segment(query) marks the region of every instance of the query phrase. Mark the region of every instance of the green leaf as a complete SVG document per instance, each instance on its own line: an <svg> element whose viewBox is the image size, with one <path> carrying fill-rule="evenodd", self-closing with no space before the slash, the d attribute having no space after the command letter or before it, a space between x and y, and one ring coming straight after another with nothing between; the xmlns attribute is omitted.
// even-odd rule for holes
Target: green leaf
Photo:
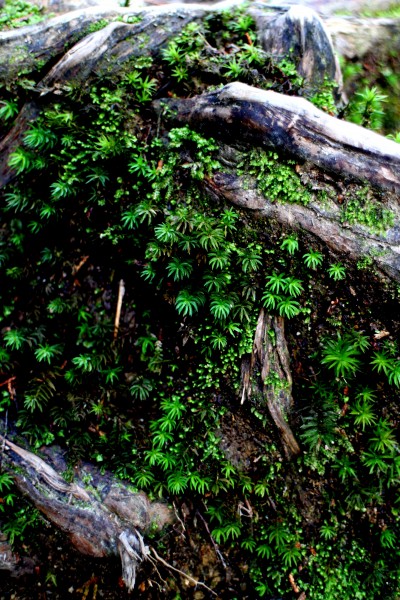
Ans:
<svg viewBox="0 0 400 600"><path fill-rule="evenodd" d="M303 257L305 263L307 267L312 269L314 270L323 263L323 255L317 251L310 249L309 248L309 252L304 254Z"/></svg>
<svg viewBox="0 0 400 600"><path fill-rule="evenodd" d="M391 529L387 528L381 532L380 537L380 542L383 548L390 548L392 549L397 548L397 536L396 532Z"/></svg>
<svg viewBox="0 0 400 600"><path fill-rule="evenodd" d="M272 557L274 553L273 552L272 548L267 544L263 544L259 546L257 546L256 551L258 555L262 558L266 558L268 559Z"/></svg>
<svg viewBox="0 0 400 600"><path fill-rule="evenodd" d="M55 357L61 354L62 350L62 345L60 344L51 345L45 344L47 345L39 345L35 352L35 356L38 362L47 362L49 365Z"/></svg>
<svg viewBox="0 0 400 600"><path fill-rule="evenodd" d="M387 377L392 370L393 370L394 362L386 353L385 351L375 351L373 360L371 360L371 364L375 370L379 373L383 372Z"/></svg>
<svg viewBox="0 0 400 600"><path fill-rule="evenodd" d="M14 480L11 474L6 472L2 472L1 474L0 472L0 492L4 493L5 489L10 489L13 485L14 484Z"/></svg>
<svg viewBox="0 0 400 600"><path fill-rule="evenodd" d="M287 568L292 568L296 566L301 559L301 550L297 546L293 544L294 545L289 545L284 548L281 553L282 557L284 563Z"/></svg>
<svg viewBox="0 0 400 600"><path fill-rule="evenodd" d="M176 308L178 312L184 316L193 316L205 302L205 297L202 291L193 293L192 294L189 290L185 289L180 291L176 299Z"/></svg>
<svg viewBox="0 0 400 600"><path fill-rule="evenodd" d="M18 106L16 101L10 100L0 101L0 119L5 121L13 119L18 113Z"/></svg>
<svg viewBox="0 0 400 600"><path fill-rule="evenodd" d="M273 274L267 277L267 286L269 290L277 294L278 294L286 289L287 281L285 274L281 273L281 274L274 272Z"/></svg>
<svg viewBox="0 0 400 600"><path fill-rule="evenodd" d="M197 492L203 495L210 489L210 481L208 477L203 477L197 472L196 472L189 475L189 482L191 487Z"/></svg>
<svg viewBox="0 0 400 600"><path fill-rule="evenodd" d="M202 248L206 250L217 250L221 245L225 238L223 230L216 228L212 228L200 233L199 237L199 241Z"/></svg>
<svg viewBox="0 0 400 600"><path fill-rule="evenodd" d="M233 306L233 302L231 297L216 293L211 294L210 311L214 318L220 320L226 319L229 315Z"/></svg>
<svg viewBox="0 0 400 600"><path fill-rule="evenodd" d="M374 429L374 435L369 440L370 446L374 452L378 452L382 453L394 450L397 444L393 428L389 422L385 419L381 418L378 422Z"/></svg>
<svg viewBox="0 0 400 600"><path fill-rule="evenodd" d="M297 315L301 312L301 308L300 304L296 301L289 298L284 298L279 301L277 306L279 314L284 317L291 318Z"/></svg>
<svg viewBox="0 0 400 600"><path fill-rule="evenodd" d="M388 374L388 379L389 383L395 385L396 387L400 387L400 360L392 361L392 365L390 370Z"/></svg>
<svg viewBox="0 0 400 600"><path fill-rule="evenodd" d="M182 493L186 488L188 484L188 478L182 471L177 471L168 476L167 481L168 490L172 493L178 495Z"/></svg>
<svg viewBox="0 0 400 600"><path fill-rule="evenodd" d="M340 263L333 263L328 269L328 275L336 281L343 280L346 276L346 270L344 266Z"/></svg>
<svg viewBox="0 0 400 600"><path fill-rule="evenodd" d="M373 409L373 405L370 401L360 398L356 400L356 401L353 407L350 411L350 414L355 416L354 422L356 426L361 425L363 432L366 427L374 424L377 420L376 415Z"/></svg>
<svg viewBox="0 0 400 600"><path fill-rule="evenodd" d="M304 290L301 280L295 278L291 276L286 278L286 283L285 292L289 294L290 296L295 297L299 296Z"/></svg>
<svg viewBox="0 0 400 600"><path fill-rule="evenodd" d="M230 537L233 540L238 538L240 536L241 532L241 527L239 523L237 522L232 522L234 523L230 523L224 527L224 537L226 542Z"/></svg>
<svg viewBox="0 0 400 600"><path fill-rule="evenodd" d="M21 330L11 329L7 331L3 335L6 346L11 348L13 350L17 350L21 349L24 344L28 342L24 334Z"/></svg>
<svg viewBox="0 0 400 600"><path fill-rule="evenodd" d="M209 262L210 266L213 270L216 269L223 269L229 265L230 257L230 250L225 248L221 248L214 251L208 253Z"/></svg>
<svg viewBox="0 0 400 600"><path fill-rule="evenodd" d="M329 524L325 521L324 520L324 524L320 527L320 534L323 539L328 540L334 539L336 536L336 529L333 525Z"/></svg>
<svg viewBox="0 0 400 600"><path fill-rule="evenodd" d="M24 138L24 142L27 147L34 149L39 149L52 148L57 141L57 136L49 129L44 128L41 124L31 126L27 133L25 134Z"/></svg>
<svg viewBox="0 0 400 600"><path fill-rule="evenodd" d="M137 377L131 385L130 390L131 395L136 399L142 400L146 400L150 395L151 391L153 390L153 386L150 380L143 377Z"/></svg>
<svg viewBox="0 0 400 600"><path fill-rule="evenodd" d="M282 524L278 522L277 524L271 525L268 529L269 534L268 537L269 541L274 543L277 548L279 549L284 547L286 543L290 540L291 536L289 532L286 527Z"/></svg>
<svg viewBox="0 0 400 600"><path fill-rule="evenodd" d="M9 156L8 164L17 174L21 174L22 172L30 170L34 165L34 155L27 151L22 148L18 148L13 152Z"/></svg>
<svg viewBox="0 0 400 600"><path fill-rule="evenodd" d="M167 272L169 277L173 277L175 281L179 281L190 276L193 270L193 261L189 260L184 260L177 257L174 257L169 263L167 267Z"/></svg>
<svg viewBox="0 0 400 600"><path fill-rule="evenodd" d="M227 338L221 333L217 331L213 331L210 337L210 342L213 349L216 349L221 350L227 346Z"/></svg>
<svg viewBox="0 0 400 600"><path fill-rule="evenodd" d="M286 250L290 255L293 255L299 248L299 243L297 238L293 236L287 236L281 243L280 247L282 250Z"/></svg>
<svg viewBox="0 0 400 600"><path fill-rule="evenodd" d="M204 285L208 292L214 291L219 292L227 287L231 280L231 273L224 271L219 273L211 272L206 272L203 277Z"/></svg>
<svg viewBox="0 0 400 600"><path fill-rule="evenodd" d="M173 442L174 438L173 434L171 432L165 431L158 431L153 437L153 443L155 446L162 447L166 446L168 443Z"/></svg>
<svg viewBox="0 0 400 600"><path fill-rule="evenodd" d="M171 419L176 420L180 420L183 416L187 409L186 405L181 402L179 396L173 396L172 399L163 400L161 403L162 410L166 412L167 416Z"/></svg>
<svg viewBox="0 0 400 600"><path fill-rule="evenodd" d="M262 297L262 301L264 305L268 310L272 310L276 308L281 300L281 296L278 295L273 293L268 290L267 290L263 293Z"/></svg>
<svg viewBox="0 0 400 600"><path fill-rule="evenodd" d="M369 469L369 473L371 474L375 472L379 472L385 473L389 467L389 463L387 462L391 457L388 455L383 455L373 451L369 452L367 451L362 454L361 460Z"/></svg>
<svg viewBox="0 0 400 600"><path fill-rule="evenodd" d="M355 344L350 342L348 338L342 338L340 337L336 340L329 340L325 345L322 351L323 357L320 363L327 365L329 368L334 370L336 377L345 377L349 375L353 375L360 369L361 363L358 357L361 354L359 348L355 346Z"/></svg>
<svg viewBox="0 0 400 600"><path fill-rule="evenodd" d="M139 489L144 488L150 487L153 485L154 481L154 475L149 471L144 470L140 471L134 475L134 480L135 484Z"/></svg>
<svg viewBox="0 0 400 600"><path fill-rule="evenodd" d="M169 222L165 222L157 226L156 226L154 230L156 238L160 241L164 243L171 244L177 242L179 239L179 234L176 230L174 225Z"/></svg>

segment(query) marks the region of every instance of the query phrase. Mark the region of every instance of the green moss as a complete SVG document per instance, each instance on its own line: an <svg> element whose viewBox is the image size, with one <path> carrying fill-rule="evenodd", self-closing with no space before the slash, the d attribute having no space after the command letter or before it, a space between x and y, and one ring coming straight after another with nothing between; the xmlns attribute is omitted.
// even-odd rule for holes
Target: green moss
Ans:
<svg viewBox="0 0 400 600"><path fill-rule="evenodd" d="M218 46L216 84L232 79L236 68L223 43L240 44L236 62L244 78L256 69L267 86L267 70L262 52L246 47L246 32L254 33L251 20L229 15L210 19L206 28L191 25L164 50L161 67L146 56L137 61L129 72L58 97L56 105L49 98L40 119L24 136L21 149L10 158L19 175L2 197L0 259L4 283L0 291L4 351L0 354L3 379L17 377L19 401L18 426L33 444L67 442L73 458L93 460L155 496L176 497L201 510L220 549L241 572L248 597L289 597L294 594L287 577L293 571L298 587L316 600L394 598L398 586L396 553L380 545L381 530L366 518L377 508L396 534L399 526L391 516L398 494L398 449L384 453L382 472L370 472L362 456L377 436L373 430L356 428L351 411L343 409L345 385L354 407L362 384L371 379L386 411L381 387L389 383L372 377L367 349L357 353L357 370L333 373L321 359L321 320L337 306L331 299L344 297L348 286L328 275L321 248L299 236L282 238L280 230L204 193L221 165L218 142L184 126L166 132L163 119L155 123L148 104L161 82L186 95L206 85L199 74L207 60L204 37ZM303 434L304 453L294 466L283 460L260 387L240 406L241 367L253 352L254 334L267 285L270 313L294 318L286 329L293 341L293 371L298 394L297 431ZM272 202L308 204L314 192L296 172L296 163L271 150L255 149L239 163L239 175L255 178L261 192ZM391 225L393 216L379 208L379 200L366 187L345 198L342 219L380 231ZM123 315L116 336L113 329L119 280L125 280ZM347 317L344 298L340 314L329 316L341 334ZM324 90L314 98L318 106L332 108ZM334 196L333 185L317 193L326 203ZM295 77L292 66L283 65L278 78ZM234 444L236 435L240 448L238 460L224 441ZM253 436L258 439L254 454L243 458ZM192 527L191 537L204 544L199 528ZM10 122L16 109L11 105L2 107ZM243 423L253 432L246 441L240 434ZM298 489L310 494L298 509ZM383 579L373 577L377 564L385 567ZM281 385L279 378L271 373L267 383ZM229 29L216 30L215 24L227 21ZM397 352L390 360L397 374ZM358 314L350 323L359 327ZM351 347L361 339L353 335ZM372 485L381 493L373 497ZM27 281L33 293L26 294Z"/></svg>
<svg viewBox="0 0 400 600"><path fill-rule="evenodd" d="M90 34L94 33L100 30L105 28L109 23L109 21L105 19L100 20L92 23L85 31L82 36L83 37Z"/></svg>
<svg viewBox="0 0 400 600"><path fill-rule="evenodd" d="M375 197L370 189L367 187L358 191L350 198L346 200L341 212L341 219L342 223L353 224L358 224L364 226L372 232L380 233L385 231L394 225L394 216L393 212L383 207L381 201Z"/></svg>
<svg viewBox="0 0 400 600"><path fill-rule="evenodd" d="M384 8L363 8L360 13L362 17L373 18L388 18L392 19L396 18L400 18L400 5L398 2L394 2L388 6Z"/></svg>
<svg viewBox="0 0 400 600"><path fill-rule="evenodd" d="M51 15L44 15L41 8L34 4L27 2L24 0L5 0L4 6L0 10L0 30L4 30L17 28L38 23Z"/></svg>
<svg viewBox="0 0 400 600"><path fill-rule="evenodd" d="M248 175L255 177L260 191L269 201L283 203L294 203L307 205L311 199L311 193L303 183L295 170L295 161L289 159L285 159L273 151L267 151L256 148L252 150L249 155L238 165L238 175Z"/></svg>

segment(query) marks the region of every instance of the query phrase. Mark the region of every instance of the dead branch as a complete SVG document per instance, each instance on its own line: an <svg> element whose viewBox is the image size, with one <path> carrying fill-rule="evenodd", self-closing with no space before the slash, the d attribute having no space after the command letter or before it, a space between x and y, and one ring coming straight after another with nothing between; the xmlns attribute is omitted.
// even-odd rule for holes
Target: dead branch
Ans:
<svg viewBox="0 0 400 600"><path fill-rule="evenodd" d="M289 355L284 334L284 321L282 317L272 317L261 308L254 337L253 349L248 370L243 385L242 403L246 397L250 397L257 385L254 381L256 368L261 370L262 393L265 399L270 414L279 432L286 455L290 458L300 453L300 448L289 425L288 420L293 403L292 392L292 380L289 362Z"/></svg>

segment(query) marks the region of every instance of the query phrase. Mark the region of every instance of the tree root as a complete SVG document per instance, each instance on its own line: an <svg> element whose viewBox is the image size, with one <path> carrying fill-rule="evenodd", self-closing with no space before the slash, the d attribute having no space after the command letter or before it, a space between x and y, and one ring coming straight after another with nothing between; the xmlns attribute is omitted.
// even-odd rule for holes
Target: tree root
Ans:
<svg viewBox="0 0 400 600"><path fill-rule="evenodd" d="M89 472L85 472L85 478L92 480L88 491L84 488L81 481L67 482L45 461L38 456L18 446L1 435L0 440L3 444L3 464L13 475L16 486L52 523L67 535L75 548L82 553L95 557L105 557L119 554L122 566L122 577L128 589L132 590L135 584L137 571L142 561L149 558L149 550L145 545L141 531L145 532L152 526L162 527L172 521L172 514L166 506L160 503L151 504L144 494L131 492L123 482L113 479L110 474L100 475L93 469Z"/></svg>

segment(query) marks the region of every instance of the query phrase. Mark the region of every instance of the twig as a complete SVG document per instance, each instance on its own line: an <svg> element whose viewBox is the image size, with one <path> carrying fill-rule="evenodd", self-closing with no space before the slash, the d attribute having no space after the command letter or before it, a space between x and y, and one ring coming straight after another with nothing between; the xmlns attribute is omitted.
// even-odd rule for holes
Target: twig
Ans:
<svg viewBox="0 0 400 600"><path fill-rule="evenodd" d="M88 260L89 256L90 255L84 255L78 264L73 266L72 269L72 274L74 277L77 273L86 262Z"/></svg>
<svg viewBox="0 0 400 600"><path fill-rule="evenodd" d="M175 502L173 502L173 504L175 515L180 524L181 524L183 531L186 531L186 528L183 521L180 517ZM178 532L180 533L183 538L184 536L182 532Z"/></svg>
<svg viewBox="0 0 400 600"><path fill-rule="evenodd" d="M3 461L3 457L5 452L6 444L6 438L8 431L8 409L6 409L4 425L4 429L3 434L4 434L1 448L0 461L0 469L1 469Z"/></svg>
<svg viewBox="0 0 400 600"><path fill-rule="evenodd" d="M114 332L113 336L114 340L115 340L118 334L120 320L121 314L122 303L125 292L125 288L124 281L121 279L119 283L118 297L115 317L114 326Z"/></svg>
<svg viewBox="0 0 400 600"><path fill-rule="evenodd" d="M197 586L202 586L208 591L212 593L212 595L217 596L215 592L205 584L202 582L197 580L191 576L184 572L174 567L162 558L161 558L152 546L150 549L154 555L156 559L169 569L173 570L181 575L186 578Z"/></svg>
<svg viewBox="0 0 400 600"><path fill-rule="evenodd" d="M213 537L212 536L208 526L208 524L200 512L197 510L196 512L203 522L204 525L214 548L215 553L225 569L227 569L227 566L221 553Z"/></svg>
<svg viewBox="0 0 400 600"><path fill-rule="evenodd" d="M0 383L0 387L6 385L8 385L13 382L16 378L16 376L13 376L3 382Z"/></svg>

